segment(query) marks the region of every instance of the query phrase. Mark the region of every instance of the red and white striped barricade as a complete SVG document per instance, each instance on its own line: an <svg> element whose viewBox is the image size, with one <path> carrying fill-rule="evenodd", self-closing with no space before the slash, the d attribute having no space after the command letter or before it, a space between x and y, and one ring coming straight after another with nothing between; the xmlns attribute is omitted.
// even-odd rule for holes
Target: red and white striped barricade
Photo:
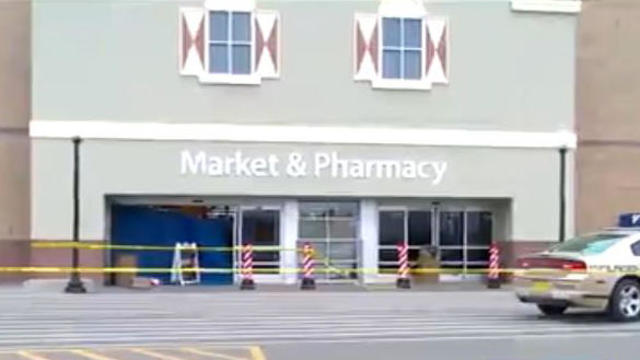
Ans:
<svg viewBox="0 0 640 360"><path fill-rule="evenodd" d="M241 253L241 271L242 279L240 287L241 290L255 290L255 283L253 279L253 248L251 244L247 244L242 246Z"/></svg>
<svg viewBox="0 0 640 360"><path fill-rule="evenodd" d="M313 247L310 243L306 242L303 247L303 270L301 286L301 290L314 290L316 287L313 272L314 274L314 266L315 266L313 257L314 251Z"/></svg>
<svg viewBox="0 0 640 360"><path fill-rule="evenodd" d="M410 289L411 285L409 277L409 264L408 253L409 249L408 245L404 242L400 242L397 246L398 260L398 276L396 284L396 287L400 289Z"/></svg>
<svg viewBox="0 0 640 360"><path fill-rule="evenodd" d="M487 284L488 288L495 289L500 288L501 284L500 280L499 249L496 243L492 243L489 250L489 267L487 277Z"/></svg>

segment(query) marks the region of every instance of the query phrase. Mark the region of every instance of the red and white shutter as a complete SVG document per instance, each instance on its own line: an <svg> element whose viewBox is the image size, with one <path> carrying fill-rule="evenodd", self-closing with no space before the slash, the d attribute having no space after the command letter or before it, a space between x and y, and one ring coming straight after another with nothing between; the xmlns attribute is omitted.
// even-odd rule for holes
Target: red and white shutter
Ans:
<svg viewBox="0 0 640 360"><path fill-rule="evenodd" d="M377 76L380 67L378 38L379 27L377 14L356 14L354 24L354 80L374 80Z"/></svg>
<svg viewBox="0 0 640 360"><path fill-rule="evenodd" d="M435 84L448 84L449 80L449 32L448 19L440 17L426 17L426 53L425 72L428 82Z"/></svg>
<svg viewBox="0 0 640 360"><path fill-rule="evenodd" d="M180 8L179 17L180 15L179 32L179 71L181 75L199 75L205 71L204 63L205 25L205 13L203 8Z"/></svg>
<svg viewBox="0 0 640 360"><path fill-rule="evenodd" d="M278 78L280 74L280 20L279 13L274 11L256 11L255 16L255 39L254 72L264 78Z"/></svg>

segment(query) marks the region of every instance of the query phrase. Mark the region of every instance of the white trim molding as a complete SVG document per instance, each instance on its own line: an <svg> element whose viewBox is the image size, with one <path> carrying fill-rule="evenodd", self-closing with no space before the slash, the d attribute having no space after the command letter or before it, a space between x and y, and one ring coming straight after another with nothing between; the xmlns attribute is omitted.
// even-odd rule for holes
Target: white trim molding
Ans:
<svg viewBox="0 0 640 360"><path fill-rule="evenodd" d="M512 11L533 12L565 13L568 14L576 14L581 12L582 4L582 0L511 0Z"/></svg>
<svg viewBox="0 0 640 360"><path fill-rule="evenodd" d="M30 137L35 138L70 138L78 136L87 139L133 140L180 141L214 141L270 143L313 143L336 144L432 146L488 147L492 148L575 148L577 143L576 135L573 131L562 130L551 132L499 131L487 130L363 127L296 125L249 125L210 123L162 123L140 122L78 121L32 120L30 124Z"/></svg>
<svg viewBox="0 0 640 360"><path fill-rule="evenodd" d="M251 12L256 9L256 0L205 0L204 5L205 9L211 11L240 11Z"/></svg>
<svg viewBox="0 0 640 360"><path fill-rule="evenodd" d="M413 80L409 79L387 79L380 76L376 76L371 82L373 89L387 89L410 90L429 90L432 88L432 84L430 82L420 79Z"/></svg>
<svg viewBox="0 0 640 360"><path fill-rule="evenodd" d="M427 15L427 12L424 6L424 0L380 0L380 3L378 7L378 14L384 17L390 17L411 18L416 17L421 18Z"/></svg>

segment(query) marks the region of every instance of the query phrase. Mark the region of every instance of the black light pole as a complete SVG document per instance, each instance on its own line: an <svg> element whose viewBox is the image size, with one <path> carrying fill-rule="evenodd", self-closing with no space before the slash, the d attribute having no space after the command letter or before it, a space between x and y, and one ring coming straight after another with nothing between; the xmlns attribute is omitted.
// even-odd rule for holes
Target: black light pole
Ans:
<svg viewBox="0 0 640 360"><path fill-rule="evenodd" d="M565 239L565 235L566 201L566 158L567 148L563 146L559 149L560 161L560 169L559 184L560 188L559 219L559 241L564 243Z"/></svg>
<svg viewBox="0 0 640 360"><path fill-rule="evenodd" d="M65 289L65 292L70 293L86 293L87 291L82 282L80 276L78 269L79 265L79 250L77 246L79 241L79 149L81 141L82 141L80 137L75 137L72 139L73 143L73 200L73 241L75 246L72 249L72 269L69 281Z"/></svg>

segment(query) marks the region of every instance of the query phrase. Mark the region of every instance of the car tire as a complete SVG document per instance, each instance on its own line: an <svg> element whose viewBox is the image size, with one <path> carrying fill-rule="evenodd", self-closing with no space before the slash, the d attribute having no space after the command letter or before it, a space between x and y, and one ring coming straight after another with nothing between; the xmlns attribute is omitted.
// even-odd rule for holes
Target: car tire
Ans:
<svg viewBox="0 0 640 360"><path fill-rule="evenodd" d="M608 310L610 318L616 321L637 321L640 317L640 284L638 281L631 279L624 279L616 284L610 298Z"/></svg>
<svg viewBox="0 0 640 360"><path fill-rule="evenodd" d="M568 306L556 305L547 305L539 304L538 307L540 311L544 314L548 316L556 316L561 315L566 311L567 307Z"/></svg>

